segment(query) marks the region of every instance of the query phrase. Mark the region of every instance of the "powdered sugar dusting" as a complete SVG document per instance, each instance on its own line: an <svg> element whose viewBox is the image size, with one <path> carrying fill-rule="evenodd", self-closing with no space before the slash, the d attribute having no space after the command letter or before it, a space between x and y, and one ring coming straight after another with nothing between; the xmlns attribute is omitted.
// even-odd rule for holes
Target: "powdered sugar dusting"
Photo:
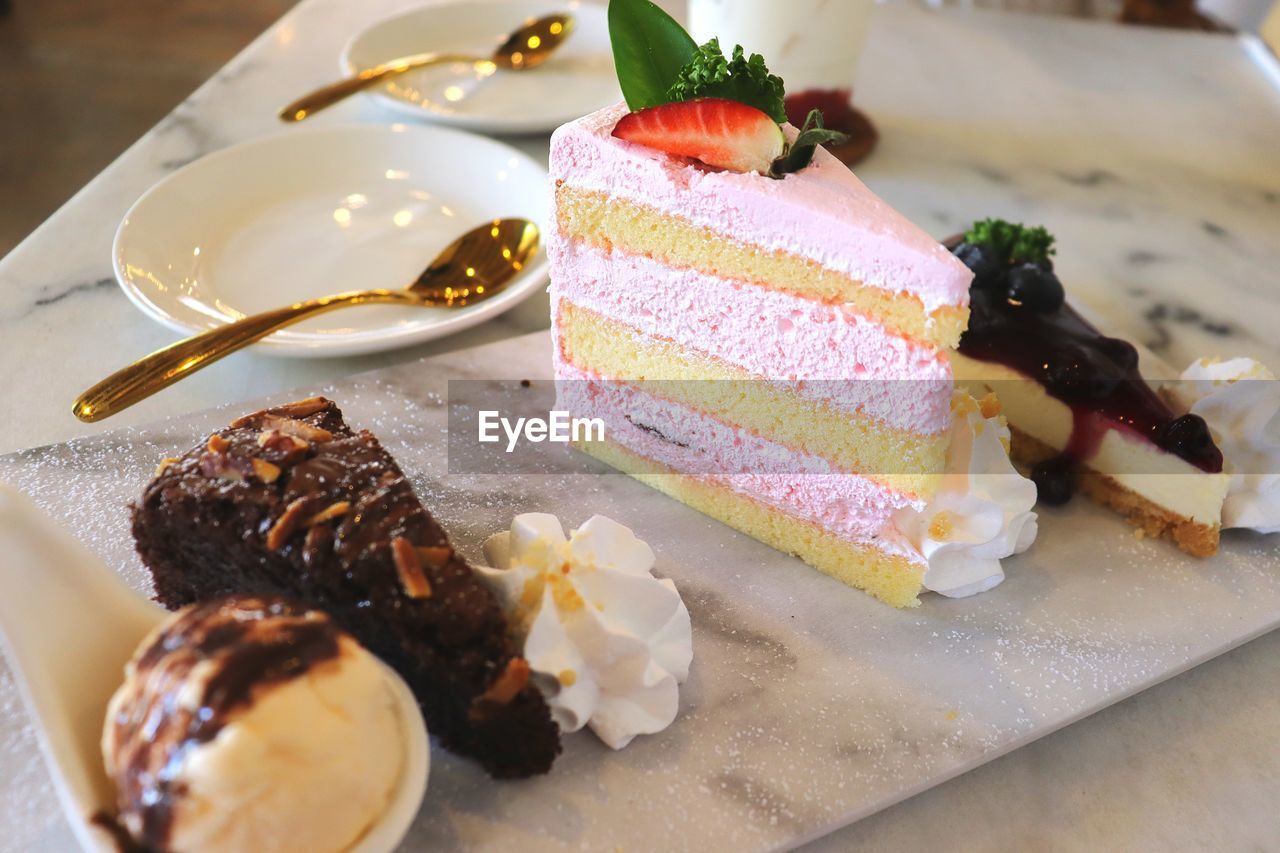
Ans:
<svg viewBox="0 0 1280 853"><path fill-rule="evenodd" d="M477 559L484 536L505 528L518 511L547 511L574 520L599 512L624 522L656 550L658 574L675 580L692 614L695 657L675 724L616 753L582 733L565 738L565 752L549 776L521 783L494 783L472 765L436 749L429 795L405 845L413 849L484 846L529 849L755 849L788 845L815 836L976 765L1280 624L1280 556L1274 539L1228 532L1218 558L1197 562L1159 541L1140 540L1118 519L1085 503L1043 512L1040 539L1028 553L1006 561L1007 582L989 595L954 601L926 595L918 610L895 611L622 476L601 474L450 474L446 461L448 378L548 378L550 345L545 333L297 392L297 398L320 392L338 401L354 426L371 429L393 453L465 555ZM177 454L246 408L235 407L0 458L0 477L28 493L140 590L148 584L130 543L127 508L163 457ZM6 669L0 668L0 821L17 831L0 848L35 848L56 823L57 808Z"/></svg>

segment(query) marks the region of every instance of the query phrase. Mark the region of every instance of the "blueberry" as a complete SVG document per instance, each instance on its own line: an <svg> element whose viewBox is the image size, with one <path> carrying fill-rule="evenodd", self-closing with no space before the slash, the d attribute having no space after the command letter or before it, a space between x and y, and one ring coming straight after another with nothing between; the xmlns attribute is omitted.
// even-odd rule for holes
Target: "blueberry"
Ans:
<svg viewBox="0 0 1280 853"><path fill-rule="evenodd" d="M1064 302L1065 294L1063 287L1056 275L1050 270L1033 263L1026 263L1013 267L1008 274L1008 298L1036 312L1049 313L1058 310Z"/></svg>
<svg viewBox="0 0 1280 853"><path fill-rule="evenodd" d="M1087 348L1080 345L1068 345L1052 356L1045 369L1045 382L1051 393L1068 402L1094 401L1104 399L1113 392L1122 380L1114 366L1101 363L1098 357Z"/></svg>
<svg viewBox="0 0 1280 853"><path fill-rule="evenodd" d="M1014 320L1004 308L1006 302L1001 295L988 291L976 290L971 293L969 326L965 334L977 338L982 338L999 333L1014 324Z"/></svg>
<svg viewBox="0 0 1280 853"><path fill-rule="evenodd" d="M1059 506L1067 503L1071 498L1075 489L1074 469L1070 458L1064 454L1036 463L1031 472L1031 478L1037 487L1037 500L1047 505Z"/></svg>
<svg viewBox="0 0 1280 853"><path fill-rule="evenodd" d="M1122 371L1127 372L1137 368L1139 357L1137 350L1128 342L1121 339L1108 337L1100 337L1096 344L1099 350L1103 353Z"/></svg>
<svg viewBox="0 0 1280 853"><path fill-rule="evenodd" d="M990 246L963 242L954 248L952 253L974 273L973 288L984 289L995 286L1000 282L1007 268L998 254Z"/></svg>
<svg viewBox="0 0 1280 853"><path fill-rule="evenodd" d="M1206 423L1200 416L1188 414L1166 423L1157 437L1158 446L1185 459L1189 459L1200 456L1210 449L1216 449Z"/></svg>

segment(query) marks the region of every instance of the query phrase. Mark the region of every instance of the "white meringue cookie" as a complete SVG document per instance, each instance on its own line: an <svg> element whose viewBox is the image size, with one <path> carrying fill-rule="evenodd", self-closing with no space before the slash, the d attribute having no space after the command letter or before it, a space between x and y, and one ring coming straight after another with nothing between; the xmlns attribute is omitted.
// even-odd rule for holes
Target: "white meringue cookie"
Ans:
<svg viewBox="0 0 1280 853"><path fill-rule="evenodd" d="M1266 367L1248 357L1224 361L1199 359L1182 372L1177 392L1190 406L1190 412L1204 418L1215 436L1231 478L1222 513L1222 528L1247 528L1263 533L1280 532L1280 383Z"/></svg>
<svg viewBox="0 0 1280 853"><path fill-rule="evenodd" d="M516 516L509 531L493 535L484 545L486 558L494 567L476 567L506 608L526 658L559 726L568 733L588 725L610 748L622 749L638 734L654 733L669 726L678 711L678 685L686 680L692 657L691 617L672 581L653 577L654 553L629 528L597 514L566 538L559 520L553 514L529 513Z"/></svg>
<svg viewBox="0 0 1280 853"><path fill-rule="evenodd" d="M987 591L1005 579L1000 559L1025 551L1034 541L1038 531L1036 514L1031 511L1037 497L1036 485L1016 472L1008 456L1009 429L1000 416L985 417L977 403L965 394L953 406L953 419L946 470L938 491L923 510L904 509L895 516L896 525L929 564L922 583L928 589L948 597L964 597Z"/></svg>

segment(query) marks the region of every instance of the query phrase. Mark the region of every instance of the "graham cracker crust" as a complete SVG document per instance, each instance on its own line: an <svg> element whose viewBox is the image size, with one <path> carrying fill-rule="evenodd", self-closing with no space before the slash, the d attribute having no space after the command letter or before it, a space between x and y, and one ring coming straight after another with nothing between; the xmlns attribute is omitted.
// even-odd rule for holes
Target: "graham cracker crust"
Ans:
<svg viewBox="0 0 1280 853"><path fill-rule="evenodd" d="M1220 525L1207 525L1173 513L1125 487L1106 475L1083 465L1078 465L1077 472L1079 490L1097 503L1115 511L1148 536L1168 539L1184 552L1197 557L1209 557L1217 553L1220 535ZM1016 465L1025 472L1038 462L1059 455L1055 449L1011 426L1011 456Z"/></svg>

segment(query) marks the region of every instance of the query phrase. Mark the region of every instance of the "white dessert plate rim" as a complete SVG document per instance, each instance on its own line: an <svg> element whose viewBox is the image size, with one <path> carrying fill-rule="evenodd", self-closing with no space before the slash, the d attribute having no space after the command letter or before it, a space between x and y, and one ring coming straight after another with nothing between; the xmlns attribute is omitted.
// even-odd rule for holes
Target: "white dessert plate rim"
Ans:
<svg viewBox="0 0 1280 853"><path fill-rule="evenodd" d="M398 12L374 22L350 38L339 53L339 74L350 76L370 64L395 58L376 53L357 62L354 58L363 44L383 29L407 29L419 25L426 32L429 25L438 25L442 16L459 13L467 18L478 17L477 6L512 6L510 28L517 26L521 20L557 12L568 12L577 18L577 28L559 52L570 55L585 46L588 53L611 57L605 6L578 0L452 0L444 3L422 5ZM385 108L407 118L492 133L525 133L548 132L567 122L621 100L611 61L600 72L600 88L610 90L609 98L590 97L561 89L554 98L519 99L519 109L445 108L411 100L396 93L392 86L368 90L363 94ZM492 8L482 12L495 22L494 35L499 38L508 25ZM417 52L456 48L453 44L442 43L437 46L426 39L414 43ZM501 86L502 80L490 79L485 86ZM530 76L542 72L519 72Z"/></svg>
<svg viewBox="0 0 1280 853"><path fill-rule="evenodd" d="M404 718L405 746L404 761L395 793L382 815L351 849L350 853L384 853L395 850L407 834L421 808L427 789L430 770L430 747L427 727L417 700L403 679L387 665L379 660L395 698L397 707Z"/></svg>
<svg viewBox="0 0 1280 853"><path fill-rule="evenodd" d="M545 237L549 213L545 167L512 146L458 129L422 125L357 123L290 128L216 151L180 168L151 187L130 207L115 233L112 252L114 277L130 301L150 318L186 336L217 327L241 315L355 288L406 286L451 240L488 219L511 216L531 219L543 230L544 244L530 265L498 295L476 305L458 309L423 309L382 306L343 309L276 333L253 345L254 352L291 357L325 357L367 354L417 344L465 330L509 310L546 284ZM223 289L232 285L242 295L259 279L226 272L247 240L254 250L239 267L251 271L267 257L279 274L261 277L282 293L260 299L240 310L226 302ZM321 280L285 263L289 246L333 247L347 274ZM368 199L371 211L347 210L348 220L368 223L344 244L341 223L327 220L335 198ZM417 204L424 227L397 228L383 209L389 205L401 206L395 217ZM252 236L258 221L270 226L262 236ZM315 182L300 186L298 173L304 170ZM407 193L430 201L399 201ZM283 234L278 252L272 239ZM328 231L313 230L319 220ZM324 331L306 329L322 323Z"/></svg>

